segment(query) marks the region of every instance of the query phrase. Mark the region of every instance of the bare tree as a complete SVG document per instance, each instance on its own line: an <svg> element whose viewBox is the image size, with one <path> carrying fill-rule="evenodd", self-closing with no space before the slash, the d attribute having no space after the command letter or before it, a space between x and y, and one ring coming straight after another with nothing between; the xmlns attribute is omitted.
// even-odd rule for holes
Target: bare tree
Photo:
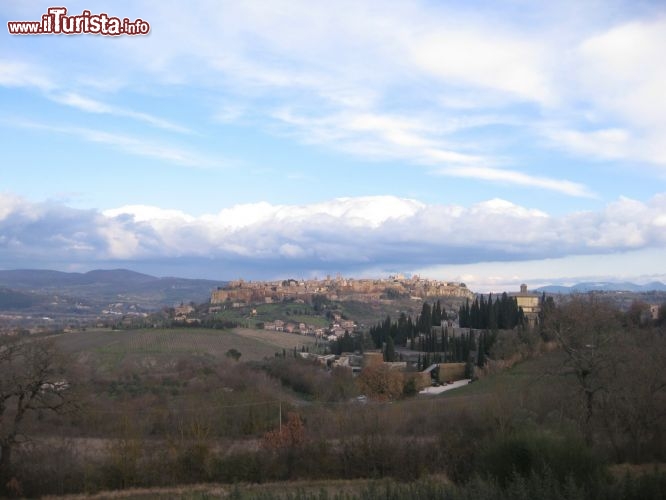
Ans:
<svg viewBox="0 0 666 500"><path fill-rule="evenodd" d="M560 306L549 318L544 328L549 337L556 339L565 353L565 373L573 374L582 398L583 414L585 435L588 442L592 442L592 418L598 409L603 393L607 392L616 366L616 346L621 326L617 316L617 311L607 303L591 297L575 297L568 302Z"/></svg>
<svg viewBox="0 0 666 500"><path fill-rule="evenodd" d="M62 412L75 406L68 382L64 375L64 365L55 350L53 343L47 340L0 339L0 491L5 488L10 480L12 472L12 451L16 445L29 439L25 433L27 418L31 413L42 412Z"/></svg>
<svg viewBox="0 0 666 500"><path fill-rule="evenodd" d="M610 304L593 297L575 297L569 302L562 304L550 315L545 327L549 336L557 340L565 354L564 365L558 372L573 377L577 396L570 399L580 408L581 426L588 444L596 443L602 436L606 437L618 460L652 458L659 458L664 439L663 419L666 414L666 375L662 367L666 350L666 337L657 330L642 328L636 323L623 324L623 314Z"/></svg>
<svg viewBox="0 0 666 500"><path fill-rule="evenodd" d="M666 416L666 374L663 369L663 364L666 357L666 337L655 330L634 328L623 335L616 350L617 354L609 390L603 394L600 404L603 411L599 412L599 417L619 461L663 460L664 446L666 438L664 420Z"/></svg>

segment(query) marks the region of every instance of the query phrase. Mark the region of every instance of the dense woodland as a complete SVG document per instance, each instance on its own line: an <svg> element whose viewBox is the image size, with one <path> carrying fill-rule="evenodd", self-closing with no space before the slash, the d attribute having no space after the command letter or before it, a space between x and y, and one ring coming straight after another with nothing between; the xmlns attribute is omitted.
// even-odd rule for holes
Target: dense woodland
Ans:
<svg viewBox="0 0 666 500"><path fill-rule="evenodd" d="M624 312L593 296L580 296L558 304L549 303L537 328L517 327L494 334L460 336L470 352L485 352L486 364L478 369L479 381L439 397L413 397L389 371L354 378L346 369L327 370L290 353L251 363L229 356L219 359L198 355L149 361L121 371L105 371L95 360L94 349L75 359L62 358L51 339L4 339L0 350L1 486L7 496L30 496L210 482L229 483L367 478L376 482L349 493L349 498L633 498L658 499L666 495L666 476L654 465L666 462L666 375L662 367L666 354L666 317L649 320L641 303ZM446 339L431 332L442 306L425 304L417 319L385 320L368 335L369 344L422 342L444 356ZM360 402L355 398L373 387L391 396ZM261 498L285 498L275 487ZM235 498L251 498L240 487Z"/></svg>

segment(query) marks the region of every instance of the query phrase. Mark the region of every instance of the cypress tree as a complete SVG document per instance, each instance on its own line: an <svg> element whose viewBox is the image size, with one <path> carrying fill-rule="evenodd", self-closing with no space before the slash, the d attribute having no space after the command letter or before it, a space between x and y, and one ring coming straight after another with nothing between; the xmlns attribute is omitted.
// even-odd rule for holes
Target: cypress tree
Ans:
<svg viewBox="0 0 666 500"><path fill-rule="evenodd" d="M396 354L395 351L395 347L393 339L391 336L389 336L386 343L386 347L384 356L384 360L388 362L392 362L395 361Z"/></svg>
<svg viewBox="0 0 666 500"><path fill-rule="evenodd" d="M484 366L485 362L485 345L484 340L486 335L482 333L479 338L479 343L477 355L477 366L481 368Z"/></svg>
<svg viewBox="0 0 666 500"><path fill-rule="evenodd" d="M432 315L431 308L428 302L424 302L422 308L421 314L418 320L418 327L420 332L427 334L430 332L432 324Z"/></svg>
<svg viewBox="0 0 666 500"><path fill-rule="evenodd" d="M442 318L442 314L441 305L439 299L438 299L434 307L433 306L432 321L432 325L435 326L440 326L441 324Z"/></svg>

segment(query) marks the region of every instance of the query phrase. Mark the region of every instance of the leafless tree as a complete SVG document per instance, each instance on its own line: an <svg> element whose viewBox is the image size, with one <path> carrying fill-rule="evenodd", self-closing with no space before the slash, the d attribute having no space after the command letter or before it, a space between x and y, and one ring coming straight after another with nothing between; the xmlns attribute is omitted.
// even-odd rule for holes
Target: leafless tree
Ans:
<svg viewBox="0 0 666 500"><path fill-rule="evenodd" d="M574 387L579 397L570 398L581 410L582 429L589 445L604 434L619 459L626 459L630 453L635 459L647 454L649 449L658 449L663 441L663 418L666 414L666 376L662 366L666 352L666 338L656 330L640 329L638 324L625 324L622 314L610 304L594 297L575 297L568 302L559 306L551 315L545 327L549 336L557 340L565 354L564 365L559 373L575 377Z"/></svg>
<svg viewBox="0 0 666 500"><path fill-rule="evenodd" d="M71 396L70 383L65 377L64 364L57 354L52 342L44 339L31 340L11 338L0 339L0 492L6 487L12 476L12 452L15 446L29 439L25 432L27 418L31 413L42 412L62 412L75 408L75 402Z"/></svg>
<svg viewBox="0 0 666 500"><path fill-rule="evenodd" d="M617 341L620 326L615 309L605 302L589 297L574 297L571 301L562 305L551 315L545 328L549 336L556 339L567 356L564 363L565 373L573 374L582 397L585 433L588 441L592 441L592 432L591 421L603 393L609 390L608 384L611 378L615 360L613 346Z"/></svg>

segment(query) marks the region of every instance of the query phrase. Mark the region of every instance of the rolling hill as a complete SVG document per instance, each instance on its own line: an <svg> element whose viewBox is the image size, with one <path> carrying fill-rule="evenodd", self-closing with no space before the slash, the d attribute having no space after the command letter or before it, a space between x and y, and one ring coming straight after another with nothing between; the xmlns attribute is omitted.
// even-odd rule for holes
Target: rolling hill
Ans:
<svg viewBox="0 0 666 500"><path fill-rule="evenodd" d="M160 278L124 269L96 270L84 273L71 273L49 270L8 270L0 271L0 286L3 290L3 309L13 309L17 306L30 307L28 298L40 297L41 302L57 296L61 296L79 300L83 303L93 305L114 302L132 302L145 309L157 309L183 302L204 302L209 299L211 291L225 283L218 281L169 277Z"/></svg>

